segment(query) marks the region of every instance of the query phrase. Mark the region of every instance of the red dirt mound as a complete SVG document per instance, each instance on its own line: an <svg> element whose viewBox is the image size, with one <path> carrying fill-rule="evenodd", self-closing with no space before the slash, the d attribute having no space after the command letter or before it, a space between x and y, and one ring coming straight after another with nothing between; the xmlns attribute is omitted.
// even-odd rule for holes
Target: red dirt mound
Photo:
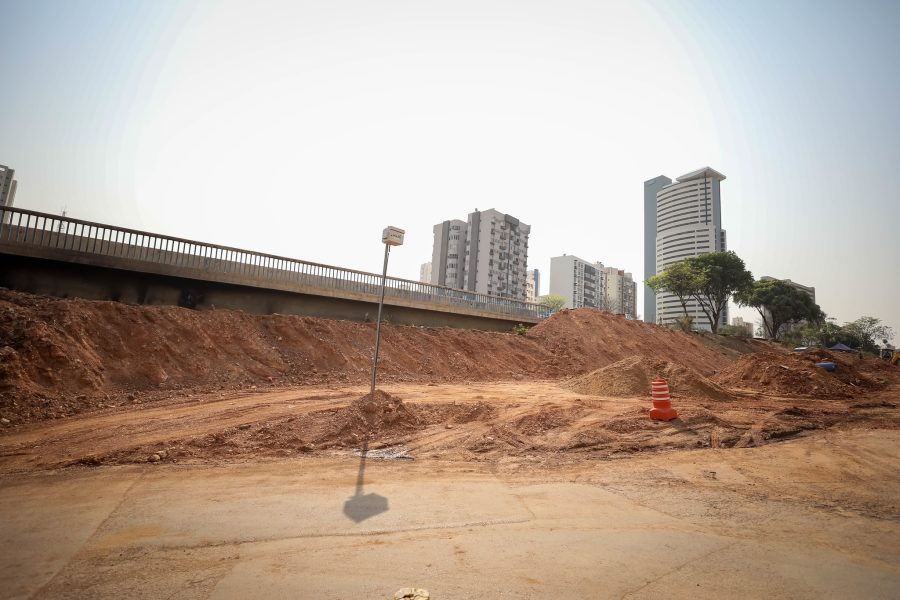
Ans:
<svg viewBox="0 0 900 600"><path fill-rule="evenodd" d="M374 335L374 324L283 315L257 316L230 310L198 311L169 306L139 306L113 302L49 298L0 289L0 416L18 424L124 404L138 395L145 401L182 389L202 391L241 389L253 386L340 383L363 383L368 379ZM379 377L382 382L452 382L558 378L578 375L636 354L677 362L706 374L723 367L730 361L708 345L699 343L692 336L591 309L558 312L524 336L459 329L384 326Z"/></svg>
<svg viewBox="0 0 900 600"><path fill-rule="evenodd" d="M626 319L608 312L591 309L562 310L528 331L528 337L539 341L541 345L551 350L554 356L552 364L558 366L565 375L574 375L604 366L633 355L640 355L675 362L689 367L703 374L711 374L732 360L694 336L657 325Z"/></svg>
<svg viewBox="0 0 900 600"><path fill-rule="evenodd" d="M355 444L362 440L371 440L390 437L417 429L422 421L418 415L400 399L382 390L377 390L372 394L368 394L350 403L349 407L338 412L334 421L333 433L324 437L334 437L341 441Z"/></svg>
<svg viewBox="0 0 900 600"><path fill-rule="evenodd" d="M734 399L732 395L720 386L704 377L691 368L675 363L638 356L632 356L567 382L568 387L580 393L604 396L650 398L650 381L656 377L664 377L668 382L672 398L685 397L703 398L721 401Z"/></svg>
<svg viewBox="0 0 900 600"><path fill-rule="evenodd" d="M845 383L856 387L871 388L878 387L877 377L891 371L895 368L885 361L869 356L861 356L857 353L837 352L816 348L803 353L799 353L795 355L812 363L828 361L836 363L837 368L831 374Z"/></svg>
<svg viewBox="0 0 900 600"><path fill-rule="evenodd" d="M857 372L852 366L846 365L838 359L833 359L837 364L836 372L831 373L814 365L823 359L830 360L834 358L822 350L816 353L788 354L763 352L745 355L713 377L714 381L726 387L748 389L782 395L819 398L828 397L852 397L867 389L878 386L875 381Z"/></svg>

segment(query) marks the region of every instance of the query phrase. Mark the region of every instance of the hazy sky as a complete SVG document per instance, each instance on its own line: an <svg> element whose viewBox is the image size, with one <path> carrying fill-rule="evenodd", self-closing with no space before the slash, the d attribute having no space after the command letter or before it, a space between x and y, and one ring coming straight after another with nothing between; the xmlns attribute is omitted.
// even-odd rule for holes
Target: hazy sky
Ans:
<svg viewBox="0 0 900 600"><path fill-rule="evenodd" d="M0 162L18 170L17 206L152 231L372 271L380 271L382 226L391 224L407 229L406 244L392 253L390 274L417 279L419 264L431 259L432 224L494 207L532 225L529 266L541 269L546 293L550 258L566 252L630 271L643 280L643 181L664 173L673 178L707 164L724 173L722 209L729 245L757 276L770 275L815 286L821 308L841 322L866 314L880 317L900 332L900 185L900 2L508 1L312 2L0 1Z"/></svg>

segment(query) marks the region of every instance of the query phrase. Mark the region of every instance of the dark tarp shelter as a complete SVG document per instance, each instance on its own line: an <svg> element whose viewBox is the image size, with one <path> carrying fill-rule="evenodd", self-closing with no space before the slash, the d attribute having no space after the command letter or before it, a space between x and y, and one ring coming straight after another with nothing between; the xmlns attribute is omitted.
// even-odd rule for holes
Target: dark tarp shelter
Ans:
<svg viewBox="0 0 900 600"><path fill-rule="evenodd" d="M829 350L841 352L848 352L852 353L856 351L842 343L838 343L829 348Z"/></svg>

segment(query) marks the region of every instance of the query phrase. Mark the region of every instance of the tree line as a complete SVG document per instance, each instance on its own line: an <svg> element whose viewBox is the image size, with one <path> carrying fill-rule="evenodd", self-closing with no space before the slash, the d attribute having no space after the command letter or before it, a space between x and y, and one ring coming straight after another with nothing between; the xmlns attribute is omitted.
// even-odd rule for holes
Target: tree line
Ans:
<svg viewBox="0 0 900 600"><path fill-rule="evenodd" d="M755 308L761 317L763 333L772 339L807 345L815 343L826 347L840 342L854 348L874 351L880 342L886 346L893 336L893 331L874 317L864 317L840 326L827 316L809 295L784 281L772 279L755 280L741 258L731 251L708 253L672 264L645 282L656 293L665 292L677 297L683 312L677 323L684 331L691 331L694 318L688 314L687 303L693 299L709 321L713 333L719 333L720 319L732 297L738 305Z"/></svg>

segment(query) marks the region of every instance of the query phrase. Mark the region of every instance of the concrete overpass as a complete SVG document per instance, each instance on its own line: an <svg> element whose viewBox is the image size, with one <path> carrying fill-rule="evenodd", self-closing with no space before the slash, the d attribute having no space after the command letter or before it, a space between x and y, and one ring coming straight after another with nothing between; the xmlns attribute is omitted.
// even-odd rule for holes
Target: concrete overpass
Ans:
<svg viewBox="0 0 900 600"><path fill-rule="evenodd" d="M17 208L0 207L0 286L31 293L142 304L171 304L196 309L226 308L258 314L292 314L360 321L375 320L381 275L98 223ZM549 310L537 304L449 288L388 276L386 286L384 318L393 324L443 326L508 331L516 324L533 325L549 315Z"/></svg>

